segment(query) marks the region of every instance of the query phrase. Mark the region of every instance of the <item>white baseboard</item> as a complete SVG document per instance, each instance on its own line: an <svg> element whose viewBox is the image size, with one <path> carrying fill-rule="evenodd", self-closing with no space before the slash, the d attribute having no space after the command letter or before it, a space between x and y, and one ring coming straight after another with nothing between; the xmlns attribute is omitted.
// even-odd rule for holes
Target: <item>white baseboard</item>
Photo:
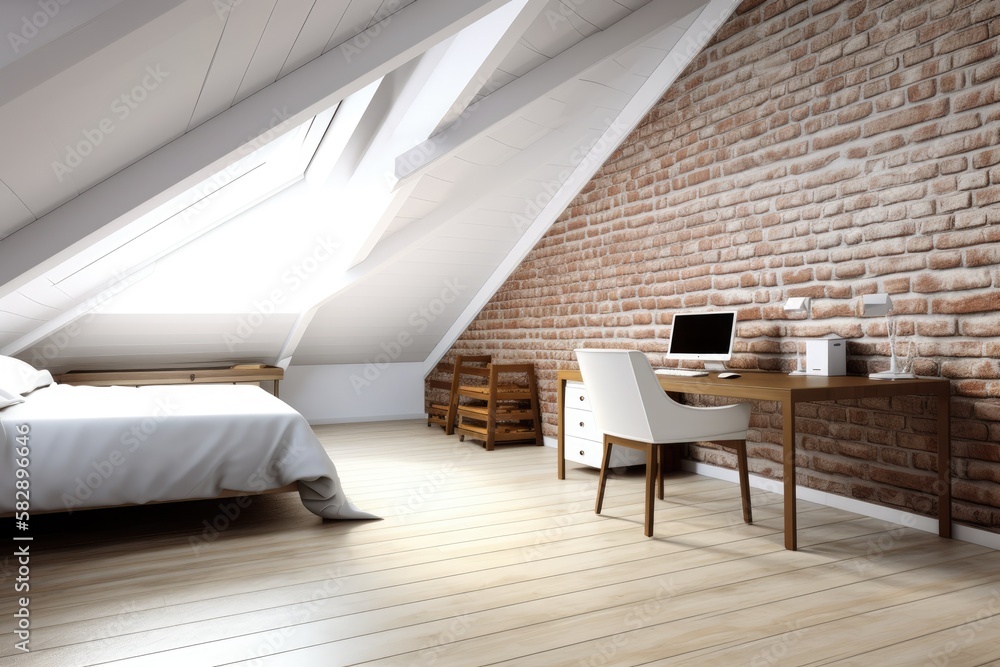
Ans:
<svg viewBox="0 0 1000 667"><path fill-rule="evenodd" d="M357 417L359 416L332 418L311 419L307 421L311 426L350 423L360 423L390 421L413 420L427 420L427 413L414 413L410 414L392 414Z"/></svg>
<svg viewBox="0 0 1000 667"><path fill-rule="evenodd" d="M934 534L938 534L938 521L932 518L863 501L824 492L796 485L796 498L905 526ZM964 525L957 525L952 523L952 538L993 549L1000 550L1000 534ZM708 477L739 483L737 471L688 460L682 460L681 465L684 470ZM783 495L783 482L750 474L750 483L751 487Z"/></svg>

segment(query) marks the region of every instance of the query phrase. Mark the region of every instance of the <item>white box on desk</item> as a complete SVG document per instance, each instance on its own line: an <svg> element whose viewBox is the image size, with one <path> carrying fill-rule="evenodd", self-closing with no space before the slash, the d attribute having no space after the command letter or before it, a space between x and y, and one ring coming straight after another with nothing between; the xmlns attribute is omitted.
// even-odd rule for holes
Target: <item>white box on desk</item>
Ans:
<svg viewBox="0 0 1000 667"><path fill-rule="evenodd" d="M805 374L821 376L846 376L846 339L833 335L827 337L816 339L810 339L806 341L806 365Z"/></svg>

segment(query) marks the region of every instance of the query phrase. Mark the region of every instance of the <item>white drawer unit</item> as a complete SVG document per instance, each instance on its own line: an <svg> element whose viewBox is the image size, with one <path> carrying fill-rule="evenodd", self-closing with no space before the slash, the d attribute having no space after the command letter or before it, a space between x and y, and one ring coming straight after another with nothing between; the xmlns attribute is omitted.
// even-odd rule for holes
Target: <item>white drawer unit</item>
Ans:
<svg viewBox="0 0 1000 667"><path fill-rule="evenodd" d="M564 456L566 460L596 468L600 468L603 452L603 435L596 426L585 386L580 382L566 381L564 397ZM612 452L611 467L645 464L644 454L640 451L623 447L615 447Z"/></svg>

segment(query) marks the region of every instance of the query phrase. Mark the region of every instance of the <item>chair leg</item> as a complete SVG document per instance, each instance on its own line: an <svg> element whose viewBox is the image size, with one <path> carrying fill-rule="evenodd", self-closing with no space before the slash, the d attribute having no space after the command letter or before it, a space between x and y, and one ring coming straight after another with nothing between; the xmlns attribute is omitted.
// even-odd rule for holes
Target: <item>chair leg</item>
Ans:
<svg viewBox="0 0 1000 667"><path fill-rule="evenodd" d="M664 500L664 482L663 478L664 460L665 457L663 447L655 447L656 453L656 459L657 463L656 467L657 477L657 499Z"/></svg>
<svg viewBox="0 0 1000 667"><path fill-rule="evenodd" d="M653 532L654 498L656 474L654 468L656 467L657 453L658 448L651 444L646 447L646 472L645 505L644 534L648 537L652 537Z"/></svg>
<svg viewBox="0 0 1000 667"><path fill-rule="evenodd" d="M748 524L752 523L752 517L747 457L746 452L746 444L744 440L742 445L736 448L737 460L744 521Z"/></svg>
<svg viewBox="0 0 1000 667"><path fill-rule="evenodd" d="M595 508L595 513L600 514L602 508L608 469L610 461L612 448L612 444L605 435L604 440L602 463L600 470L597 498Z"/></svg>

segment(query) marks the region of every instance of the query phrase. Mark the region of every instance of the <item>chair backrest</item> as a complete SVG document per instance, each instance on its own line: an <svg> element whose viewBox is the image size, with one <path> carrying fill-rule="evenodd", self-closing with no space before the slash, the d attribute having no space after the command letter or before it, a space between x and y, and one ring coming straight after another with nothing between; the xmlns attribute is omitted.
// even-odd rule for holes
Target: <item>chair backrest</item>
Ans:
<svg viewBox="0 0 1000 667"><path fill-rule="evenodd" d="M662 426L675 420L670 416L679 417L678 410L684 407L669 399L661 387L646 356L642 352L623 350L591 350L577 349L576 354L598 428L605 433L640 441L652 441L655 435L663 431Z"/></svg>
<svg viewBox="0 0 1000 667"><path fill-rule="evenodd" d="M745 439L750 417L750 404L744 403L724 406L702 407L683 405L670 398L662 388L646 356L638 351L616 350L591 350L577 349L576 354L598 428L605 433L634 440L650 442L687 442L695 440L720 440Z"/></svg>

